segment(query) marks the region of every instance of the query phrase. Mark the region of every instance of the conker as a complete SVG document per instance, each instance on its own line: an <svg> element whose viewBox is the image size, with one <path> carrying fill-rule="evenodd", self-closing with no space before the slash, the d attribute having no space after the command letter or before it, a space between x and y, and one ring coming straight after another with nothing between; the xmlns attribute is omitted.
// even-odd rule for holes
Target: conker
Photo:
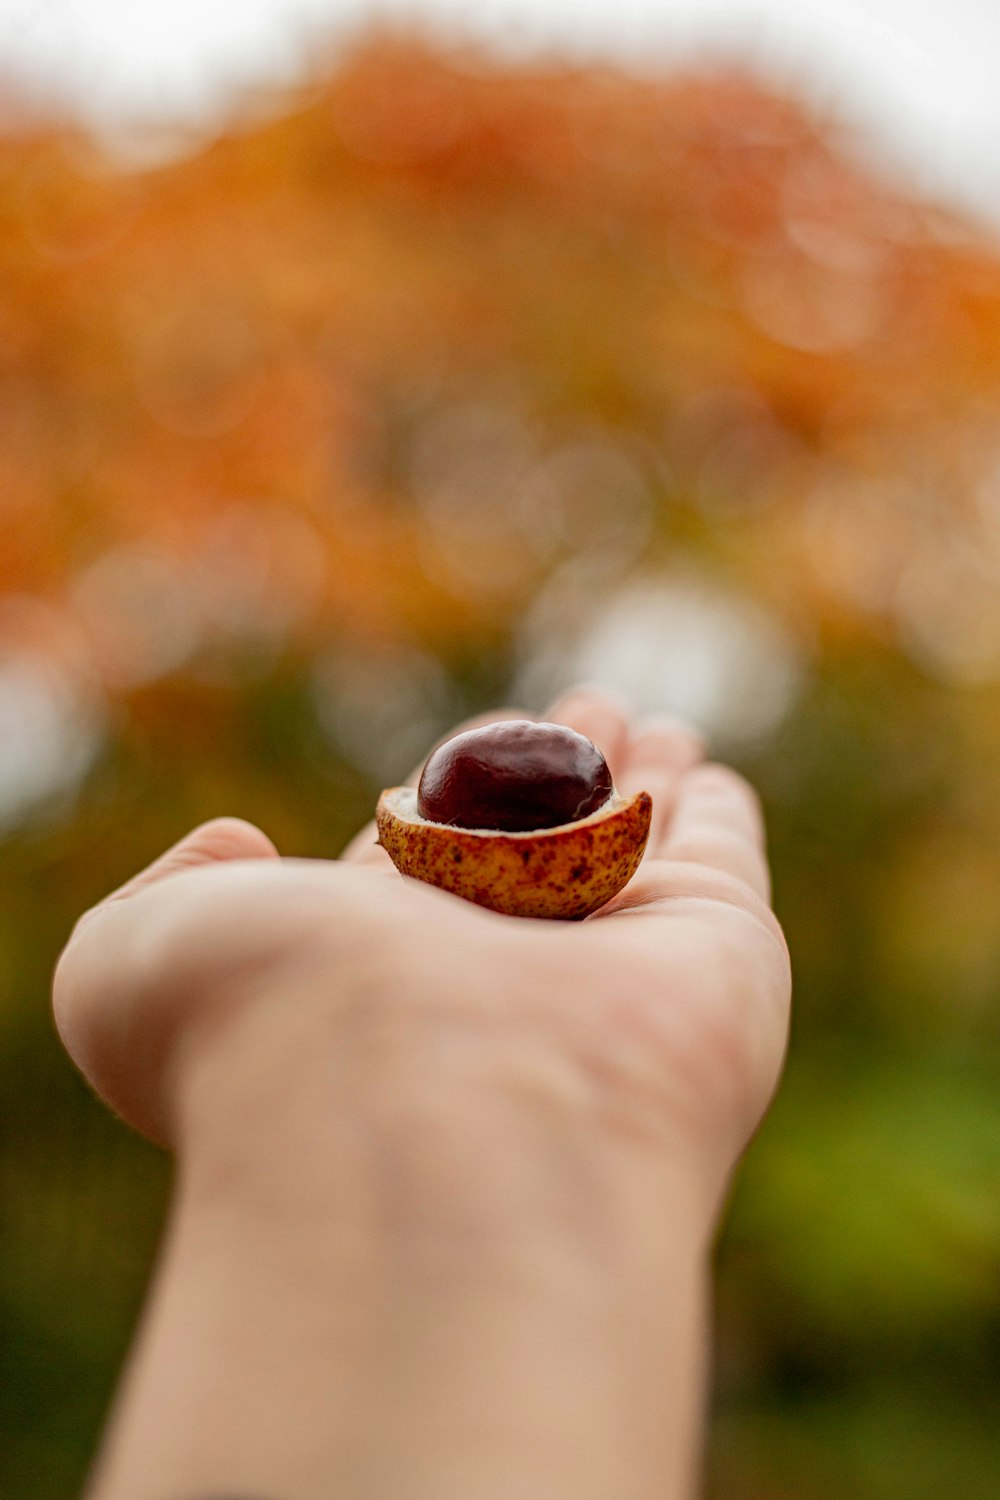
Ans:
<svg viewBox="0 0 1000 1500"><path fill-rule="evenodd" d="M639 866L649 833L653 800L644 790L623 798L615 791L605 759L591 741L564 726L511 719L453 736L431 754L418 786L384 789L375 808L378 839L400 873L503 915L533 919L580 920L601 909L627 885Z"/></svg>
<svg viewBox="0 0 1000 1500"><path fill-rule="evenodd" d="M601 751L586 737L563 725L511 719L461 733L443 743L429 757L420 779L417 796L417 813L428 821L468 829L524 832L558 827L589 816L605 804L614 790L611 775Z"/></svg>

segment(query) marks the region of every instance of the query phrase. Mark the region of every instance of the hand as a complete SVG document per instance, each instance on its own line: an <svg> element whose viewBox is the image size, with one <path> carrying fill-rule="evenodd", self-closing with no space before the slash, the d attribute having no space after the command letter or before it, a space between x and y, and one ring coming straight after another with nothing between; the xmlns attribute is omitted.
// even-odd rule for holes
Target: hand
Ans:
<svg viewBox="0 0 1000 1500"><path fill-rule="evenodd" d="M397 874L367 828L338 862L282 860L261 832L233 819L205 825L80 921L56 972L55 1011L66 1046L99 1093L138 1129L174 1148L180 1159L180 1208L96 1500L166 1494L250 1491L346 1497L563 1496L676 1497L692 1484L703 1352L701 1309L707 1249L725 1182L777 1083L787 1026L789 975L785 946L770 910L761 821L753 793L732 771L702 764L699 743L681 726L632 726L612 702L580 690L546 714L591 736L606 753L620 792L651 791L655 819L641 871L619 897L583 924L506 919Z"/></svg>
<svg viewBox="0 0 1000 1500"><path fill-rule="evenodd" d="M281 860L264 833L234 818L201 826L81 920L59 964L55 986L55 1016L66 1046L99 1094L140 1131L168 1145L173 1139L177 1051L253 992L292 987L319 968L342 998L344 982L381 972L408 993L421 988L474 1016L487 1001L546 1034L602 1093L610 1116L688 1136L692 1146L710 1146L725 1172L753 1131L776 1084L784 1048L790 983L786 949L768 905L769 883L758 802L747 784L727 768L701 764L701 744L680 724L633 729L618 706L594 693L575 691L545 715L589 735L604 749L620 792L651 791L654 819L642 868L624 892L583 925L507 919L398 876L368 825L337 862Z"/></svg>

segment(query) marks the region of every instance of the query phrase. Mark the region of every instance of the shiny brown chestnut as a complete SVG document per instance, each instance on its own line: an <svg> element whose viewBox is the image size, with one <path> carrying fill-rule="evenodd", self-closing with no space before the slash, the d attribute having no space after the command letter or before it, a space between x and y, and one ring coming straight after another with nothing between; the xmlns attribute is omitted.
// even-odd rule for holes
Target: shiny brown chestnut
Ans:
<svg viewBox="0 0 1000 1500"><path fill-rule="evenodd" d="M612 777L604 757L590 739L563 725L510 719L461 733L442 743L429 757L418 784L417 810L425 820L466 828L511 832L538 830L573 822L598 810L613 792Z"/></svg>

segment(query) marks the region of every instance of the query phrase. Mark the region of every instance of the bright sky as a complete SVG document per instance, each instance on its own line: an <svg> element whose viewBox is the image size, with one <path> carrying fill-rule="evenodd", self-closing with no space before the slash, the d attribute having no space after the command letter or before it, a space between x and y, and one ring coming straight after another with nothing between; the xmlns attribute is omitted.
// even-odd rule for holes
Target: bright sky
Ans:
<svg viewBox="0 0 1000 1500"><path fill-rule="evenodd" d="M70 96L90 117L103 122L136 113L205 116L240 84L292 76L321 36L343 34L378 16L438 21L452 33L485 34L520 53L555 42L577 54L610 54L643 66L702 56L737 56L856 122L880 149L904 163L919 181L951 200L965 200L1000 220L1000 3L996 0L750 0L252 0L0 0L0 58L6 71L17 70L47 88Z"/></svg>

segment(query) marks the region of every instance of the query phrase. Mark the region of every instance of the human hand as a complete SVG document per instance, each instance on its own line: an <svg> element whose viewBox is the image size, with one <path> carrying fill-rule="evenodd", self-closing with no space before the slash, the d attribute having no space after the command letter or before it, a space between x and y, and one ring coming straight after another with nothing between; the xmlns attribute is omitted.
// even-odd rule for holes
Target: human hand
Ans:
<svg viewBox="0 0 1000 1500"><path fill-rule="evenodd" d="M330 1018L351 1016L351 995L367 994L376 1026L386 1002L412 1008L426 992L440 1019L502 1017L557 1085L570 1068L607 1118L672 1137L723 1178L757 1123L777 1080L786 1034L789 979L786 949L768 905L769 883L758 804L748 784L725 767L703 765L698 740L680 724L633 728L617 704L580 690L554 705L547 716L585 733L603 748L619 791L650 790L654 801L653 825L643 864L628 888L583 925L507 919L398 876L368 825L337 862L281 860L264 833L236 819L220 819L196 830L81 920L60 962L55 983L55 1015L66 1046L99 1094L137 1129L166 1144L176 1143L178 1094L184 1067L218 1026L235 1022L254 996L310 990Z"/></svg>
<svg viewBox="0 0 1000 1500"><path fill-rule="evenodd" d="M582 924L506 918L399 876L366 828L339 862L280 860L263 833L233 819L204 825L80 921L56 972L55 1011L66 1046L99 1093L135 1127L176 1150L180 1163L179 1194L160 1277L93 1500L240 1492L351 1500L489 1500L678 1498L693 1486L704 1351L702 1316L707 1247L728 1176L773 1091L783 1054L789 992L788 956L767 902L768 878L756 798L732 771L702 765L698 742L682 727L634 727L612 702L580 690L548 711L601 745L620 791L649 790L655 803L650 843L637 876L613 902Z"/></svg>

